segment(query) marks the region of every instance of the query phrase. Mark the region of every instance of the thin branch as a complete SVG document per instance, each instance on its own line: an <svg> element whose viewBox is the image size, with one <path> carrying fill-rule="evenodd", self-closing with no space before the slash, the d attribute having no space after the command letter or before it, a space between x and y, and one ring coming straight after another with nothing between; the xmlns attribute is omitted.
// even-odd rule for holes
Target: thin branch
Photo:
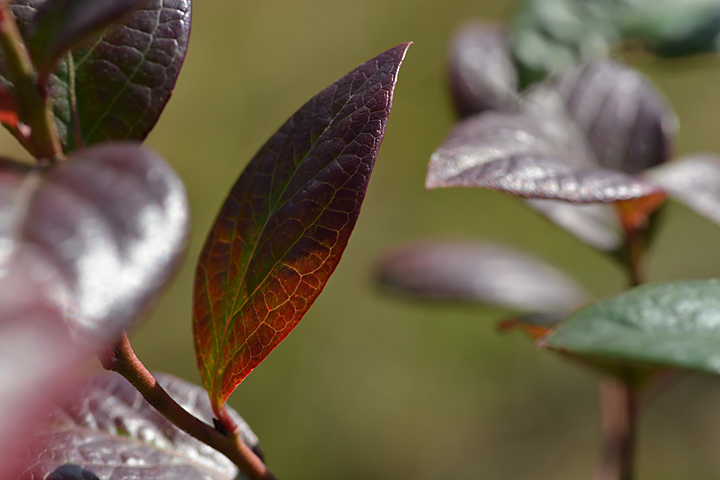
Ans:
<svg viewBox="0 0 720 480"><path fill-rule="evenodd" d="M600 388L602 423L604 435L604 446L600 462L592 480L632 480L634 476L634 467L638 402L637 395L633 388L628 384L616 378L608 377L602 380Z"/></svg>
<svg viewBox="0 0 720 480"><path fill-rule="evenodd" d="M130 382L142 395L147 402L176 426L193 437L218 451L227 457L246 475L253 480L278 480L252 450L240 438L237 425L233 426L233 431L220 430L207 424L191 414L176 402L159 384L134 353L127 336L124 332L121 340L113 348L110 357L102 360L106 369L117 372Z"/></svg>
<svg viewBox="0 0 720 480"><path fill-rule="evenodd" d="M4 52L8 76L13 83L17 99L20 120L31 128L29 140L30 151L36 158L54 160L62 156L62 149L55 126L51 103L48 100L46 85L38 85L37 80L37 74L19 30L12 12L6 0L0 0L0 44Z"/></svg>

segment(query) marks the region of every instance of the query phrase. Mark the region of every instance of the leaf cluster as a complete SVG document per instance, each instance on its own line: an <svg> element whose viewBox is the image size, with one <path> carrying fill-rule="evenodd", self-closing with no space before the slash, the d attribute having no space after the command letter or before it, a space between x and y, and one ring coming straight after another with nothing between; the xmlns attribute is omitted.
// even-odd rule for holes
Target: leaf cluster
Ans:
<svg viewBox="0 0 720 480"><path fill-rule="evenodd" d="M1 158L0 164L0 478L43 479L108 478L274 478L264 466L257 439L237 413L224 405L238 384L289 334L318 296L339 261L357 220L390 113L398 70L409 44L401 44L366 62L309 100L263 145L232 188L216 219L197 265L194 294L193 325L197 360L205 389L163 374L151 375L131 350L125 331L140 322L173 275L185 249L189 228L188 202L182 181L160 155L139 145L158 119L172 92L188 47L191 21L191 0L17 0L0 3L0 120L36 159L32 165ZM97 354L106 369L121 372L69 381L77 367Z"/></svg>

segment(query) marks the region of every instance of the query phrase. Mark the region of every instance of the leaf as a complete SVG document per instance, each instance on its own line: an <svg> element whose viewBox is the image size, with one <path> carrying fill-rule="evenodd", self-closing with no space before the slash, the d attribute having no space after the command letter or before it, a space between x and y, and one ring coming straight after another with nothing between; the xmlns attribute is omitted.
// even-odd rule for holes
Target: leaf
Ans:
<svg viewBox="0 0 720 480"><path fill-rule="evenodd" d="M49 93L52 99L58 131L65 153L81 147L112 140L143 140L154 126L171 95L186 53L190 32L191 0L147 0L143 7L132 12L120 23L110 26L99 36L81 44L59 60L55 74L50 76ZM15 0L11 6L25 37L37 10L46 0ZM12 89L12 84L5 78L0 78L2 86ZM0 77L4 77L5 66L0 63Z"/></svg>
<svg viewBox="0 0 720 480"><path fill-rule="evenodd" d="M39 8L29 27L27 45L32 58L37 68L41 79L46 79L52 71L59 57L77 43L106 27L144 2L146 0L46 0Z"/></svg>
<svg viewBox="0 0 720 480"><path fill-rule="evenodd" d="M624 37L641 42L655 54L667 57L676 57L705 52L716 52L718 48L718 40L720 33L720 3L715 0L676 0L659 4L653 0L621 0L616 6L615 18Z"/></svg>
<svg viewBox="0 0 720 480"><path fill-rule="evenodd" d="M460 116L464 117L487 110L516 111L519 107L519 99L517 73L510 54L507 33L499 26L478 21L467 23L458 30L452 39L448 55L450 84L456 108Z"/></svg>
<svg viewBox="0 0 720 480"><path fill-rule="evenodd" d="M462 300L522 310L572 310L587 302L589 297L585 290L562 272L539 260L522 253L495 245L453 241L430 241L397 247L387 252L376 262L375 275L380 283L402 293L438 300Z"/></svg>
<svg viewBox="0 0 720 480"><path fill-rule="evenodd" d="M614 18L612 6L605 2L581 0L525 0L513 21L510 35L512 51L520 77L520 83L522 88L539 81L550 75L557 74L581 62L609 56L612 45L620 40L620 34Z"/></svg>
<svg viewBox="0 0 720 480"><path fill-rule="evenodd" d="M175 173L157 154L131 143L105 145L80 151L61 164L44 170L20 166L6 161L0 168L0 243L3 247L0 258L0 268L11 266L29 274L34 294L41 296L40 302L62 311L64 320L74 333L95 344L113 341L122 329L128 328L144 314L172 275L184 249L188 228L188 208L184 187ZM8 313L5 305L0 305L0 319Z"/></svg>
<svg viewBox="0 0 720 480"><path fill-rule="evenodd" d="M280 128L259 151L237 181L221 210L203 249L196 272L193 328L197 358L204 384L209 392L215 413L219 415L222 405L237 386L292 330L317 297L339 261L358 216L389 114L398 70L409 44L402 44L366 62L311 99Z"/></svg>
<svg viewBox="0 0 720 480"><path fill-rule="evenodd" d="M720 374L720 280L714 280L687 281L638 287L613 298L599 302L575 314L555 332L541 340L541 346L584 359L628 367L670 367L691 369Z"/></svg>
<svg viewBox="0 0 720 480"><path fill-rule="evenodd" d="M620 172L597 167L593 157L586 149L583 139L570 122L552 112L526 111L521 113L487 112L464 120L456 126L431 158L426 179L426 188L460 187L486 188L526 197L567 201L577 203L610 202L641 197L660 191L641 179Z"/></svg>
<svg viewBox="0 0 720 480"><path fill-rule="evenodd" d="M720 157L712 153L698 153L681 158L647 171L646 176L649 180L665 189L672 198L683 203L715 223L720 224Z"/></svg>
<svg viewBox="0 0 720 480"><path fill-rule="evenodd" d="M0 384L0 480L17 480L17 458L22 455L38 423L52 407L52 403L63 396L63 387L73 371L94 354L96 346L71 337L59 308L47 303L45 298L37 292L38 284L23 267L22 262L15 261L3 264L3 274L0 278Z"/></svg>
<svg viewBox="0 0 720 480"><path fill-rule="evenodd" d="M666 161L669 155L671 137L675 134L677 119L671 108L646 77L635 70L615 61L597 61L571 70L562 75L555 85L565 100L568 112L584 132L600 165L609 168L635 174Z"/></svg>
<svg viewBox="0 0 720 480"><path fill-rule="evenodd" d="M525 202L553 222L572 234L583 242L599 250L612 252L620 248L623 241L618 216L610 205L604 204L584 204L578 205L560 201L529 199Z"/></svg>
<svg viewBox="0 0 720 480"><path fill-rule="evenodd" d="M144 400L134 387L117 374L108 373L85 378L73 386L73 395L50 415L38 435L24 462L26 469L20 476L19 480L59 480L94 479L107 480L119 478L147 479L210 480L233 480L237 472L236 467L223 455L176 428ZM167 374L156 374L157 380L179 404L201 420L212 423L212 411L204 389ZM236 412L230 412L240 427L240 436L251 448L258 450L258 439Z"/></svg>

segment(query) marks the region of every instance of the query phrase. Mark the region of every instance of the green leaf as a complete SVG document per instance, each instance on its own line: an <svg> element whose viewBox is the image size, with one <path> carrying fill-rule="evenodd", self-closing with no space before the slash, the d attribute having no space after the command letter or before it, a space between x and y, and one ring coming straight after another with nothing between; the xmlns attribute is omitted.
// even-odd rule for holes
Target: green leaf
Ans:
<svg viewBox="0 0 720 480"><path fill-rule="evenodd" d="M661 368L670 367L691 369L720 374L720 279L714 279L642 286L610 299L599 302L575 314L557 330L541 341L541 346L588 361L624 367Z"/></svg>
<svg viewBox="0 0 720 480"><path fill-rule="evenodd" d="M717 52L720 38L720 3L716 0L678 0L659 2L655 0L626 0L619 2L614 17L623 37L638 40L658 56L675 57L705 52Z"/></svg>
<svg viewBox="0 0 720 480"><path fill-rule="evenodd" d="M98 36L81 43L57 62L55 73L50 76L49 85L58 132L65 152L100 142L116 140L143 140L154 126L171 95L186 53L190 33L191 13L191 0L147 0L143 7L123 17L122 22L111 25ZM15 0L11 6L25 39L32 33L32 23L38 10L45 4L45 0ZM12 85L6 77L4 65L0 62L0 85L12 90Z"/></svg>
<svg viewBox="0 0 720 480"><path fill-rule="evenodd" d="M224 402L241 381L290 333L320 293L340 259L359 214L390 111L398 70L409 44L402 44L366 62L321 92L301 107L259 151L239 178L222 208L203 249L197 268L195 282L193 331L200 372L216 413L221 420Z"/></svg>
<svg viewBox="0 0 720 480"><path fill-rule="evenodd" d="M513 55L517 64L521 87L526 87L550 74L558 73L584 60L608 56L612 44L621 39L606 2L600 2L569 0L526 0L513 21L510 39Z"/></svg>

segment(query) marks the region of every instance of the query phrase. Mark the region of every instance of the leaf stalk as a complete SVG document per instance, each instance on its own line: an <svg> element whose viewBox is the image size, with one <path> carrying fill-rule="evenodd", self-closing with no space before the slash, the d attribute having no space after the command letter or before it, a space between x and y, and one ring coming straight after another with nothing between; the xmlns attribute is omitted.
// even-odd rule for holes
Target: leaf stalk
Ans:
<svg viewBox="0 0 720 480"><path fill-rule="evenodd" d="M238 434L238 428L233 421L234 431L223 432L197 418L182 407L167 393L137 357L131 346L127 334L123 332L121 339L111 350L110 355L101 360L105 368L119 373L135 387L150 405L177 427L193 437L218 451L227 457L247 476L253 480L277 480L262 461L244 442Z"/></svg>

